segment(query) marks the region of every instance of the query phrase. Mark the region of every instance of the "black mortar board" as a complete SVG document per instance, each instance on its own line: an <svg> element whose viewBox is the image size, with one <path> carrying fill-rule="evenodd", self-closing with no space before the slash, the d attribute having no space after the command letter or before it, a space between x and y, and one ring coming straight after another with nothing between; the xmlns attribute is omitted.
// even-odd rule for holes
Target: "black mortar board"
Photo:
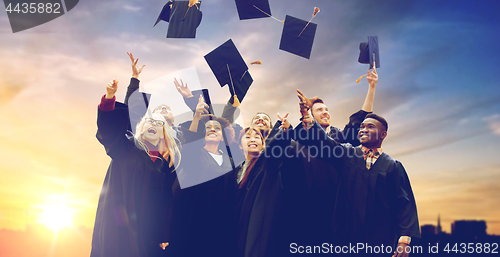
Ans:
<svg viewBox="0 0 500 257"><path fill-rule="evenodd" d="M171 5L174 3L172 1L168 1L163 7L162 10L157 19L153 27L157 25L161 20L168 22L169 22L170 18L171 9Z"/></svg>
<svg viewBox="0 0 500 257"><path fill-rule="evenodd" d="M279 49L292 53L305 58L309 60L311 52L316 30L317 24L312 23L287 15L285 19L282 35L280 43Z"/></svg>
<svg viewBox="0 0 500 257"><path fill-rule="evenodd" d="M379 50L378 37L379 36L368 36L368 42L361 42L359 48L360 48L360 52L358 60L359 63L366 64L370 64L370 69L374 68L373 67L374 60L376 64L376 68L380 68Z"/></svg>
<svg viewBox="0 0 500 257"><path fill-rule="evenodd" d="M227 84L229 86L231 94L234 95L233 88L235 89L238 100L242 101L245 95L253 81L253 80L248 71L248 67L231 39L230 39L206 55L204 57L218 81L221 87L223 87Z"/></svg>
<svg viewBox="0 0 500 257"><path fill-rule="evenodd" d="M171 3L170 2L165 5L160 15L155 24L162 20L169 22L169 25L167 34L167 38L196 38L196 28L200 25L202 18L202 12L200 11L201 1L190 7L189 6L189 1L175 1ZM171 8L168 7L171 5ZM167 15L169 18L167 19Z"/></svg>
<svg viewBox="0 0 500 257"><path fill-rule="evenodd" d="M230 39L206 55L204 57L218 81L221 87L227 84L231 85L230 77L240 79L248 69L248 67L231 39ZM229 66L230 75L228 71L228 66Z"/></svg>
<svg viewBox="0 0 500 257"><path fill-rule="evenodd" d="M233 84L235 92L236 90L236 95L240 103L242 102L249 88L253 82L253 79L248 71L241 77L237 78L232 78L233 80ZM233 95L234 97L233 87L230 85L229 87L231 95Z"/></svg>
<svg viewBox="0 0 500 257"><path fill-rule="evenodd" d="M271 12L269 2L268 0L235 0L238 13L239 17L240 20L260 18L266 18L271 16Z"/></svg>

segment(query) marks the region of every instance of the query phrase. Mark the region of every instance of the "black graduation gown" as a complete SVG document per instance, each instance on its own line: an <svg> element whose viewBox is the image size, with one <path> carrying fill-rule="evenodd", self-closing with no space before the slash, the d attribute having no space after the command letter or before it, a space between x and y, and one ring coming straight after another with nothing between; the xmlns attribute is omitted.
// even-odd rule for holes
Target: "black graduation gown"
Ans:
<svg viewBox="0 0 500 257"><path fill-rule="evenodd" d="M178 180L174 186L174 215L173 219L175 236L170 246L174 252L173 256L234 256L235 238L230 236L233 223L233 216L236 188L236 179L231 171L232 169L228 155L223 153L223 163L220 167L210 154L204 148L204 133L196 133L186 130L182 132L186 141L183 146L182 153L181 170L178 175L180 180L192 181L193 176L200 178L207 174L214 178L213 174L219 174L219 176L205 182L189 187L181 189ZM202 139L197 141L194 139Z"/></svg>
<svg viewBox="0 0 500 257"><path fill-rule="evenodd" d="M189 1L174 1L170 12L169 27L168 26L167 38L195 38L196 34L196 29L200 24L202 20L202 13L200 10L201 2L190 7L188 5Z"/></svg>
<svg viewBox="0 0 500 257"><path fill-rule="evenodd" d="M290 157L284 164L284 169L288 171L282 174L284 189L284 206L285 210L282 218L287 225L285 235L288 243L286 247L292 242L301 245L320 245L325 242L333 242L332 220L339 182L339 175L335 167L331 164L318 159L316 151L309 152L307 147L293 140L291 146L287 151ZM360 110L351 115L348 122L342 130L332 126L328 135L337 141L359 145L359 141L356 136L361 123L369 112ZM300 134L303 125L301 122L295 129L296 133L294 137L306 136Z"/></svg>
<svg viewBox="0 0 500 257"><path fill-rule="evenodd" d="M371 169L367 170L360 145L355 147L349 144L340 144L326 135L317 122L308 132L310 136L297 138L303 145L313 145L325 151L319 158L334 165L341 174L341 180L336 203L334 217L334 226L335 244L342 245L350 243L366 243L373 246L391 246L394 251L399 236L420 237L417 209L409 179L401 163L393 159L385 153L380 156ZM331 153L330 158L327 152Z"/></svg>
<svg viewBox="0 0 500 257"><path fill-rule="evenodd" d="M92 243L91 257L124 256L138 257L153 256L160 250L158 243L170 241L170 222L172 207L172 186L175 176L173 169L168 167L168 161L160 156L154 163L144 150L137 145L131 133L126 134L129 123L129 113L126 105L116 102L114 111L104 111L98 110L98 118L97 122L98 128L97 137L99 141L105 148L107 153L112 159L106 174L99 200L93 234Z"/></svg>
<svg viewBox="0 0 500 257"><path fill-rule="evenodd" d="M236 214L237 222L238 256L250 257L277 256L282 249L280 246L283 242L283 232L281 220L282 212L282 184L281 180L282 166L286 158L283 151L290 143L290 135L294 129L289 129L286 133L278 132L271 138L264 152L259 156L251 170L246 170L249 172L247 181L238 189ZM242 168L243 163L235 170L234 174L237 174Z"/></svg>

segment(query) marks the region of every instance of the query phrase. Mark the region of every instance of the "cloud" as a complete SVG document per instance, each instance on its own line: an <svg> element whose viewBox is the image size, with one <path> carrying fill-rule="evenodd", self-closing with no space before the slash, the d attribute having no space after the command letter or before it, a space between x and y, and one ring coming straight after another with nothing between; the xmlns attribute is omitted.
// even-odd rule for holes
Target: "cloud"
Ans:
<svg viewBox="0 0 500 257"><path fill-rule="evenodd" d="M141 7L133 6L125 4L125 5L122 6L123 9L134 12L137 12L143 9Z"/></svg>
<svg viewBox="0 0 500 257"><path fill-rule="evenodd" d="M499 114L495 114L495 115L490 116L483 119L487 124L493 134L498 135L500 135L500 116Z"/></svg>

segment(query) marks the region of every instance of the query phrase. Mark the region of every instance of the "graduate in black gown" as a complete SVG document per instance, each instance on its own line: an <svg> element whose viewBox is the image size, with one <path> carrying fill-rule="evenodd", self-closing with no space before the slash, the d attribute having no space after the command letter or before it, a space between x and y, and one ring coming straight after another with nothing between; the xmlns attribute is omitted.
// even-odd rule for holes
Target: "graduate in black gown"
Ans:
<svg viewBox="0 0 500 257"><path fill-rule="evenodd" d="M128 131L130 124L128 106L114 101L118 82L113 80L107 87L107 94L102 97L98 110L97 126L98 124L97 138L104 147L111 160L104 182L99 200L93 234L92 243L91 257L124 256L137 257L154 256L163 253L160 244L165 247L170 240L170 224L173 200L172 188L175 178L175 170L180 160L180 154L175 141L170 134L166 132L167 124L163 116L156 114L144 116L137 126L135 136Z"/></svg>
<svg viewBox="0 0 500 257"><path fill-rule="evenodd" d="M178 184L174 185L174 208L175 238L170 245L176 250L174 256L233 256L236 245L232 232L235 196L237 185L230 159L227 153L224 141L223 130L229 143L234 142L234 132L229 123L225 119L211 115L201 115L207 112L208 105L202 102L201 96L194 117L188 130L183 131L185 140L182 151L183 157L181 165L182 170L178 174Z"/></svg>
<svg viewBox="0 0 500 257"><path fill-rule="evenodd" d="M411 238L420 238L418 217L415 199L411 187L408 175L400 162L393 159L381 149L381 145L387 135L388 125L384 118L374 114L368 114L361 124L358 134L361 145L356 147L349 144L341 144L327 135L318 122L308 118L303 120L306 126L299 129L298 133L303 133L298 139L301 144L314 147L320 151L318 158L335 166L340 175L339 189L335 206L333 230L335 238L334 244L342 246L360 243L374 247L378 246L391 247L392 251L385 256L408 256L403 250L411 242ZM371 254L366 249L356 253L359 254ZM306 102L307 98L301 100Z"/></svg>
<svg viewBox="0 0 500 257"><path fill-rule="evenodd" d="M247 160L235 169L238 181L237 204L236 209L238 256L252 257L271 256L278 256L282 249L278 246L283 244L282 213L282 187L281 175L283 162L286 161L285 148L289 145L293 131L290 127L290 123L286 120L287 114L281 121L278 132L266 141L270 143L266 147L266 142L259 129L255 127L247 128L241 131L239 143Z"/></svg>

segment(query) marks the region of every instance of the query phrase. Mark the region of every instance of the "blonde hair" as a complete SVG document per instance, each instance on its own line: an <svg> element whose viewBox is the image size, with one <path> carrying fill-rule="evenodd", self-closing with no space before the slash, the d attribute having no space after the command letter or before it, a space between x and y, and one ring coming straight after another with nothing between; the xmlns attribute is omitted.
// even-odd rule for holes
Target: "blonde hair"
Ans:
<svg viewBox="0 0 500 257"><path fill-rule="evenodd" d="M147 114L142 117L140 122L136 126L136 133L134 137L139 144L146 152L150 157L153 157L146 146L144 141L142 137L142 129L146 122L146 118L153 118L153 116L163 121L164 125L162 129L163 136L158 143L158 148L159 152L164 158L166 161L170 156L169 167L171 167L175 165L174 170L178 167L180 163L181 157L180 151L176 141L171 134L166 131L174 131L168 124L162 115L153 113L154 114Z"/></svg>

